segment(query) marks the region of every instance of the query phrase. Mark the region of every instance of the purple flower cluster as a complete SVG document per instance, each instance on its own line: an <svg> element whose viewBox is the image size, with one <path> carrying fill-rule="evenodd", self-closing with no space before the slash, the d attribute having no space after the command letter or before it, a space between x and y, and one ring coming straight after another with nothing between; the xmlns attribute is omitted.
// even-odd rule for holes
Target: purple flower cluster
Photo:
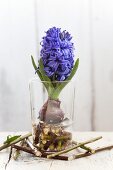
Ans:
<svg viewBox="0 0 113 170"><path fill-rule="evenodd" d="M54 28L50 28L46 33L46 35L43 39L41 43L42 48L40 52L43 62L44 66L44 70L45 70L47 76L51 78L51 80L55 80L62 81L66 79L70 74L73 67L74 61L74 52L73 54L74 49L74 45L71 41L72 37L71 36L68 32L64 31L62 31L62 33L60 28L52 27Z"/></svg>

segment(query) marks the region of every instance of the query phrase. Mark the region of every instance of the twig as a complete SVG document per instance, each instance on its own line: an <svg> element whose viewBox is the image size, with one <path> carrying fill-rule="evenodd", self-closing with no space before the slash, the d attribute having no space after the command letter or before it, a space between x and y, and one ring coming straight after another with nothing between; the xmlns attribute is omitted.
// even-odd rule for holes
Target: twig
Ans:
<svg viewBox="0 0 113 170"><path fill-rule="evenodd" d="M93 154L94 153L88 152L84 152L86 153L82 153L75 155L73 155L68 158L68 160L72 160L80 158L89 156ZM113 148L113 145L111 145L107 146L98 148L95 149L95 153L101 152L102 151L109 150Z"/></svg>
<svg viewBox="0 0 113 170"><path fill-rule="evenodd" d="M6 164L5 165L5 170L6 170L7 166L11 159L12 153L12 147L11 147L8 160Z"/></svg>
<svg viewBox="0 0 113 170"><path fill-rule="evenodd" d="M28 147L25 147L17 145L13 144L15 145L12 145L12 148L18 149L18 150L26 152L34 155L33 151Z"/></svg>
<svg viewBox="0 0 113 170"><path fill-rule="evenodd" d="M82 153L75 155L73 155L69 157L65 156L58 156L58 155L52 158L52 159L65 160L67 161L70 160L78 159L84 157L92 155L92 153L90 152L84 152L86 153ZM26 147L24 147L16 145L12 145L12 148L16 148L17 149L31 154L34 155L34 153L30 148ZM97 153L103 151L108 150L113 148L113 145L109 145L111 146L107 146L98 148L95 149L95 153ZM49 153L42 153L41 157L46 158L47 158L48 154Z"/></svg>
<svg viewBox="0 0 113 170"><path fill-rule="evenodd" d="M34 151L27 147L24 147L16 145L12 145L13 148L26 152L31 154L35 156L36 156L34 153ZM52 159L64 160L68 160L68 157L66 156L57 156ZM42 152L42 155L39 157L46 158L47 158L48 153Z"/></svg>
<svg viewBox="0 0 113 170"><path fill-rule="evenodd" d="M34 146L33 145L29 139L27 139L25 140L28 145L32 150L34 154L34 155L39 156L41 156L43 154Z"/></svg>
<svg viewBox="0 0 113 170"><path fill-rule="evenodd" d="M84 145L79 147L89 152L94 153L95 153L95 150L87 146ZM80 144L75 141L72 141L72 144L76 144L74 145Z"/></svg>
<svg viewBox="0 0 113 170"><path fill-rule="evenodd" d="M77 145L70 148L66 149L62 151L59 151L59 152L48 155L47 158L51 158L56 156L59 155L63 154L75 149L84 145L90 143L94 142L102 138L102 136L98 136L100 137L90 139L90 140L77 144Z"/></svg>
<svg viewBox="0 0 113 170"><path fill-rule="evenodd" d="M7 143L2 145L1 147L0 145L0 151L11 146L12 145L17 143L28 137L32 135L33 134L29 133L28 134L21 136L9 144L7 144Z"/></svg>

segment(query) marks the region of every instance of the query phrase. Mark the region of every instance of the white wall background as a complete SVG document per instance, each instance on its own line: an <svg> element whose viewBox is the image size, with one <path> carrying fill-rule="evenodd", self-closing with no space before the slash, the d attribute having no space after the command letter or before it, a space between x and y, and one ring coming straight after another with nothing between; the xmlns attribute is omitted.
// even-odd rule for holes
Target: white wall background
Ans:
<svg viewBox="0 0 113 170"><path fill-rule="evenodd" d="M113 1L111 0L16 0L0 0L0 131L31 130L30 119L30 113L29 94L28 83L30 78L34 76L34 71L31 64L30 55L33 54L37 60L39 53L39 43L44 33L48 28L53 26L60 27L67 30L72 33L76 49L76 57L80 57L80 65L76 77L76 99L75 103L76 111L76 121L75 130L84 131L88 130L113 131Z"/></svg>

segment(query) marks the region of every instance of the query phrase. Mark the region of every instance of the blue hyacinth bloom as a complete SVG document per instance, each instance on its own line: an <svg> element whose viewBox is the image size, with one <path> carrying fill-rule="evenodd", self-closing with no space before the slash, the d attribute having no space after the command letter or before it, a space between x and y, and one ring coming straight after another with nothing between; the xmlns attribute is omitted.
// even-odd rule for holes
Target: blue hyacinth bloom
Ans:
<svg viewBox="0 0 113 170"><path fill-rule="evenodd" d="M53 81L62 81L66 79L70 74L74 64L74 45L71 41L72 37L71 36L66 30L62 31L61 30L60 28L52 27L54 28L50 28L46 33L46 36L42 38L41 46L42 46L40 53L41 56L43 61L44 67L45 72L48 77Z"/></svg>

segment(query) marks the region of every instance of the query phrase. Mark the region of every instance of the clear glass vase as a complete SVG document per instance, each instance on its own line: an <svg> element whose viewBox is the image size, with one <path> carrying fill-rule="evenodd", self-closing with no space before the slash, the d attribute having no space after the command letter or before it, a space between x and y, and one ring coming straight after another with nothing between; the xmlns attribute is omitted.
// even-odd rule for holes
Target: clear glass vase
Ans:
<svg viewBox="0 0 113 170"><path fill-rule="evenodd" d="M36 145L41 149L39 150L52 151L59 151L65 149L71 144L72 138L72 127L74 123L74 107L75 93L75 89L74 82L70 81L70 82L53 82L55 88L57 83L61 84L65 83L66 86L63 89L59 95L58 99L54 100L49 97L46 88L46 84L49 88L50 84L50 83L46 81L47 82L42 82L37 78L33 78L30 82L29 86L30 88L30 95L31 109L32 129L33 141L34 145Z"/></svg>

